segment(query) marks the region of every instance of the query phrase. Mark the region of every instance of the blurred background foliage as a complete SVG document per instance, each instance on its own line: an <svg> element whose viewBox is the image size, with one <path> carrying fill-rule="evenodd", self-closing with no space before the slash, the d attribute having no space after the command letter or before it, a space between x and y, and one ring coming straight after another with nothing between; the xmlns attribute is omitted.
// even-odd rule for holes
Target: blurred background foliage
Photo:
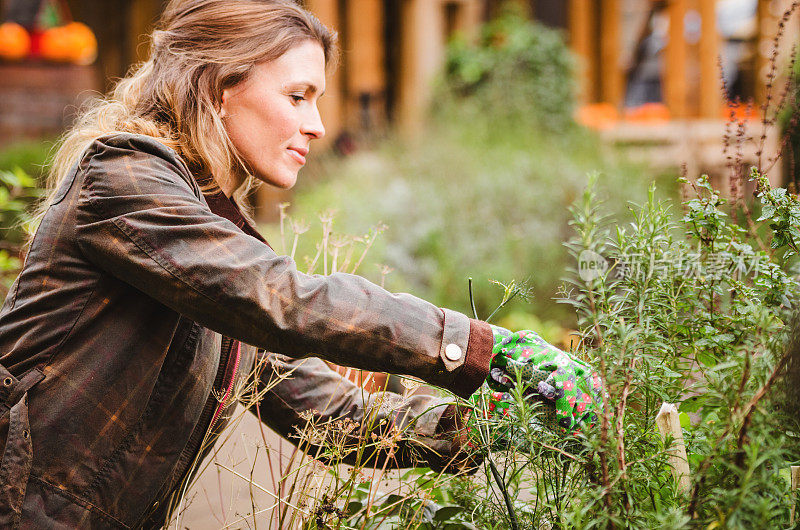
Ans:
<svg viewBox="0 0 800 530"><path fill-rule="evenodd" d="M29 233L32 211L36 202L43 194L46 160L53 143L44 141L23 141L10 144L0 151L0 297L5 298L5 294L15 279L24 258L24 247Z"/></svg>
<svg viewBox="0 0 800 530"><path fill-rule="evenodd" d="M23 258L23 249L31 230L32 214L33 207L43 193L38 181L18 165L14 165L12 170L0 169L0 294L4 298L7 291L20 269Z"/></svg>
<svg viewBox="0 0 800 530"><path fill-rule="evenodd" d="M572 126L575 103L575 62L568 49L561 32L531 21L509 6L504 14L484 25L477 41L473 42L457 35L448 48L442 78L433 109L450 111L443 114L461 114L465 110L475 113L488 114L512 123L518 119L527 123L533 117L540 128L557 133Z"/></svg>
<svg viewBox="0 0 800 530"><path fill-rule="evenodd" d="M296 218L313 218L319 210L335 210L334 230L357 234L381 222L387 225L360 272L374 280L384 265L395 271L386 277L386 287L393 291L407 291L432 302L471 314L466 279L474 277L477 312L484 319L490 307L495 307L502 293L488 282L526 281L530 299L513 301L499 322L511 328L542 329L547 339L565 343L564 328L572 327L573 312L552 300L569 261L562 243L569 235L569 205L582 191L591 172L600 172L599 187L614 214L625 214L627 201L645 198L652 171L625 161L572 119L575 102L572 70L574 64L561 33L520 17L506 16L486 25L478 44L456 40L449 45L446 65L434 95L428 124L413 137L392 136L372 150L344 158L328 158L301 177L289 213ZM314 248L305 248L297 254L314 254ZM269 228L273 241L278 232Z"/></svg>

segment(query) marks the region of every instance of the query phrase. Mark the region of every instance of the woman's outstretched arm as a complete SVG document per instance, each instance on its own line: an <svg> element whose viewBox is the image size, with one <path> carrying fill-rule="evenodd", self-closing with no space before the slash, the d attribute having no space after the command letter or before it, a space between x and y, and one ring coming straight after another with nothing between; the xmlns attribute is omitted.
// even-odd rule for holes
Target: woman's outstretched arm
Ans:
<svg viewBox="0 0 800 530"><path fill-rule="evenodd" d="M212 213L185 165L173 151L148 136L120 134L95 140L82 159L73 186L79 186L77 221L78 243L86 258L98 267L142 291L167 306L213 330L258 347L295 357L316 356L341 364L369 370L413 375L435 385L444 387L465 398L480 386L488 372L493 336L488 325L406 294L392 294L360 277L342 273L325 276L300 274L291 258L278 255L262 243L240 231L233 223Z"/></svg>

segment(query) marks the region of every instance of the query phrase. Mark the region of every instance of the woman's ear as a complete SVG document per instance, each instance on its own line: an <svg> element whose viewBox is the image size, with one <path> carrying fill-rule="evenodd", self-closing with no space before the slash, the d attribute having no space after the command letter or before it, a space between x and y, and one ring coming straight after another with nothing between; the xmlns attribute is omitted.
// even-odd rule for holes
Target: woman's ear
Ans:
<svg viewBox="0 0 800 530"><path fill-rule="evenodd" d="M220 118L225 118L228 114L226 107L227 103L228 90L224 89L222 93L221 100L221 104L220 104L218 113Z"/></svg>

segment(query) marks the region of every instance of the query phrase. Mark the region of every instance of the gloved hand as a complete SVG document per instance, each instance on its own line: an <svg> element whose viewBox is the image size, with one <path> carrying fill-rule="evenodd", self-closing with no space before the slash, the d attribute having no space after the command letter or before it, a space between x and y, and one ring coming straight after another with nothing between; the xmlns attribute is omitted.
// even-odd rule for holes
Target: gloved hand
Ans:
<svg viewBox="0 0 800 530"><path fill-rule="evenodd" d="M493 356L490 367L490 372L486 382L493 391L489 397L489 412L495 415L509 413L512 400L509 392L515 388L519 378L526 387L524 391L527 396L543 401L545 405L555 408L553 415L547 409L544 414L545 425L565 433L576 433L584 424L593 424L600 412L605 394L599 375L585 363L549 344L532 331L521 331L513 333L504 328L493 326L494 338Z"/></svg>

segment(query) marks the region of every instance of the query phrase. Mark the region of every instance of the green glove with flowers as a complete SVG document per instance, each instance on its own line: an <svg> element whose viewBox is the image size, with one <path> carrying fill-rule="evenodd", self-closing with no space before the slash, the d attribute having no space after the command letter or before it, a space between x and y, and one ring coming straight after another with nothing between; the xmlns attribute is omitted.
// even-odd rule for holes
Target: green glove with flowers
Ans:
<svg viewBox="0 0 800 530"><path fill-rule="evenodd" d="M586 364L546 342L533 331L521 331L513 333L502 327L492 326L494 337L493 355L486 383L492 391L489 397L488 413L507 415L513 401L509 393L521 381L525 386L525 396L541 401L554 408L554 415L545 410L545 425L566 434L578 432L583 426L595 422L602 406L605 392L599 375Z"/></svg>

